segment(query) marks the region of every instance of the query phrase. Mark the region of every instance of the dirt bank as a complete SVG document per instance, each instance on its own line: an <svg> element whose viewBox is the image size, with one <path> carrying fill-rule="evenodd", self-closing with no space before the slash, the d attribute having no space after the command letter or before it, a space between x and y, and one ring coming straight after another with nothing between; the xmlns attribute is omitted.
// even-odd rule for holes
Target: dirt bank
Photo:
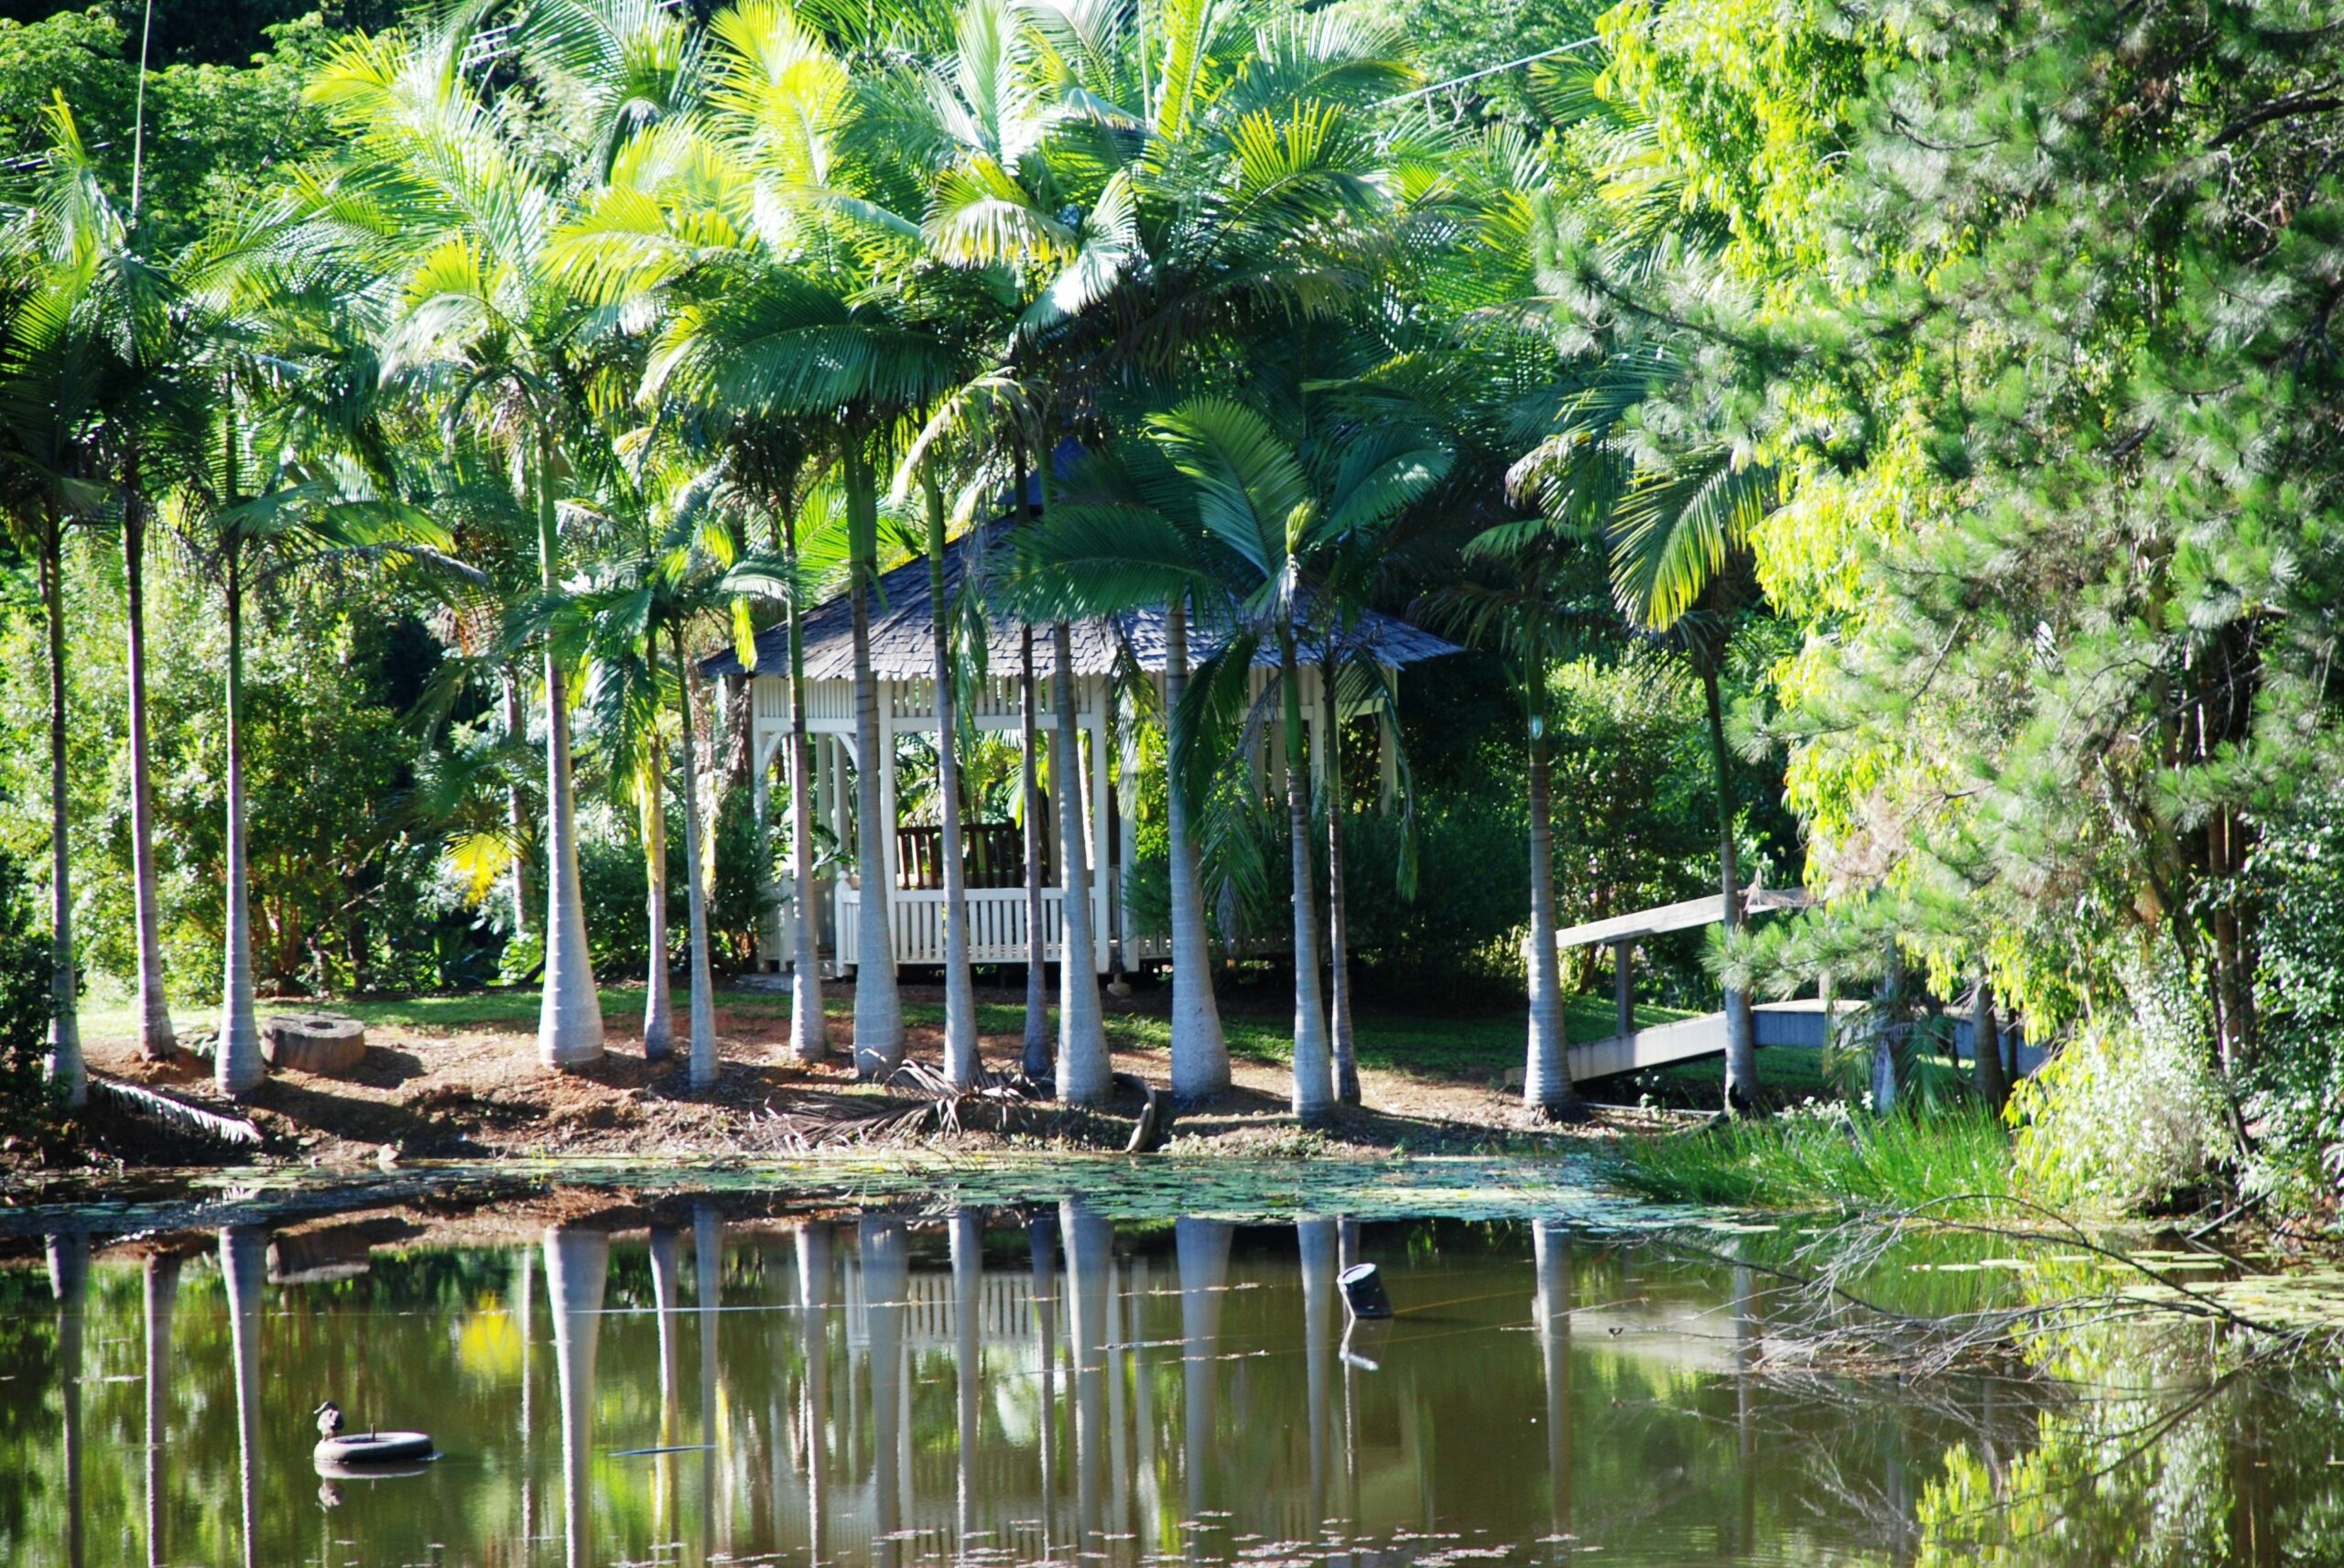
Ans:
<svg viewBox="0 0 2344 1568"><path fill-rule="evenodd" d="M787 1011L769 992L726 991L716 1011L722 1070L711 1091L692 1093L680 1061L648 1064L641 1054L640 1014L608 1009L609 1056L586 1072L551 1073L537 1064L533 1033L509 1020L473 1027L373 1026L364 1063L346 1078L279 1072L244 1106L233 1108L212 1093L201 1057L148 1065L127 1040L98 1040L88 1050L93 1070L252 1119L267 1138L260 1158L337 1167L380 1161L387 1148L407 1158L468 1159L552 1155L712 1157L787 1154L849 1135L882 1136L882 1125L924 1102L856 1083L845 1048L851 1031L843 1019L832 1019L833 1061L809 1069L785 1063ZM1527 1152L1558 1140L1600 1137L1653 1119L1637 1112L1608 1108L1585 1126L1559 1130L1535 1125L1492 1071L1414 1072L1368 1066L1362 1070L1364 1106L1342 1110L1327 1126L1305 1133L1286 1109L1290 1080L1283 1064L1239 1058L1230 1092L1179 1119L1180 1147L1244 1154ZM1112 1114L1074 1113L1042 1105L973 1114L956 1146L1119 1148L1130 1131L1136 1101ZM1169 1080L1166 1053L1147 1043L1144 1022L1161 1009L1162 996L1145 993L1113 1007L1114 1067L1162 1086ZM189 1140L147 1140L137 1126L93 1117L81 1157L113 1162L189 1162ZM1004 1031L983 1036L985 1064L1006 1073L1017 1065L1019 1036ZM910 1055L933 1062L941 1053L936 1028L909 1029ZM1015 996L987 994L988 1022L1014 1016ZM916 1010L941 1000L927 988L906 986L905 1000Z"/></svg>

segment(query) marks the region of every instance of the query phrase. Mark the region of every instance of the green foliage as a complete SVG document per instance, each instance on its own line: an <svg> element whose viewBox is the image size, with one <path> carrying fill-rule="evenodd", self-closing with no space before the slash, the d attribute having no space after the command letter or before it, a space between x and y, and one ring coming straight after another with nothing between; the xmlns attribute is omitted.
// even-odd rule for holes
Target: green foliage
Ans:
<svg viewBox="0 0 2344 1568"><path fill-rule="evenodd" d="M2264 912L2256 985L2260 1035L2248 1076L2247 1117L2256 1141L2248 1164L2248 1189L2273 1196L2284 1213L2333 1215L2339 1183L2344 1181L2344 802L2333 789L2302 801L2294 811L2268 825L2250 870L2254 897Z"/></svg>
<svg viewBox="0 0 2344 1568"><path fill-rule="evenodd" d="M336 32L314 7L290 17L271 16L267 27L237 27L233 34L209 30L217 5L157 5L158 33L169 33L176 13L191 47L177 60L168 38L160 41L147 84L139 217L141 243L175 248L243 215L291 163L321 148L326 128L322 114L301 100L305 81L332 42ZM64 9L32 24L0 19L0 143L13 157L42 144L38 114L60 93L72 108L89 144L104 148L105 181L115 202L127 210L137 95L138 17L94 6L85 11Z"/></svg>
<svg viewBox="0 0 2344 1568"><path fill-rule="evenodd" d="M757 940L776 904L775 880L778 871L772 836L756 816L748 790L734 789L722 795L711 831L714 869L709 886L707 914L712 949L722 968L746 968L755 959ZM680 844L680 832L670 836L671 844Z"/></svg>
<svg viewBox="0 0 2344 1568"><path fill-rule="evenodd" d="M42 1076L42 1060L49 1020L50 946L46 933L38 926L22 866L11 856L0 850L0 1128L18 1131L45 1119L48 1093Z"/></svg>
<svg viewBox="0 0 2344 1568"><path fill-rule="evenodd" d="M1606 1158L1605 1177L1619 1186L1658 1201L1732 1206L1830 1207L1875 1211L1915 1208L1954 1198L2008 1196L2015 1190L2008 1135L1995 1118L1976 1110L1875 1118L1854 1114L1839 1103L1812 1102L1764 1121L1734 1120L1679 1134L1626 1139Z"/></svg>

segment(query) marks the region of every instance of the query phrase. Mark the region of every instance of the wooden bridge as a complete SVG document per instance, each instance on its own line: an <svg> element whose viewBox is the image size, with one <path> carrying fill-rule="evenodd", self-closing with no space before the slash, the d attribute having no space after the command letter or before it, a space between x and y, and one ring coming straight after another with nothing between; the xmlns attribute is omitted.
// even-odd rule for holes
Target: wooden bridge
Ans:
<svg viewBox="0 0 2344 1568"><path fill-rule="evenodd" d="M1610 1036L1567 1047L1568 1073L1576 1083L1605 1078L1724 1054L1726 1044L1725 1014L1719 1011L1638 1029L1634 1024L1631 955L1636 940L1722 921L1723 897L1712 895L1576 925L1557 933L1557 950L1604 945L1612 947L1617 1032ZM1753 1010L1755 1045L1822 1050L1829 1041L1830 1023L1861 1007L1859 1001L1808 999L1758 1004ZM1817 901L1804 891L1753 888L1742 895L1745 914L1803 908ZM1954 1052L1959 1060L1970 1060L1974 1026L1969 1016L1952 1016ZM2043 1052L2021 1038L2019 1057L2022 1073L2034 1070Z"/></svg>

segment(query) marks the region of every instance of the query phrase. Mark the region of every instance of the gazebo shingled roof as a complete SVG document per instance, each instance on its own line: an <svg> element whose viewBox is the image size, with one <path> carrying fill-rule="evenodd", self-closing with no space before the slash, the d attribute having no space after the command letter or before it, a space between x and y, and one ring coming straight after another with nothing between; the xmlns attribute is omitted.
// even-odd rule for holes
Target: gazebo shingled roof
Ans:
<svg viewBox="0 0 2344 1568"><path fill-rule="evenodd" d="M884 680L925 680L934 674L933 619L928 563L920 557L881 575L874 599L871 636L874 673ZM1120 663L1119 643L1127 645L1142 669L1158 673L1166 666L1164 611L1151 609L1072 623L1071 639L1076 674L1089 676L1111 675ZM818 605L805 616L806 676L810 682L852 680L852 608L843 592ZM1384 665L1403 665L1459 652L1458 646L1394 617L1368 611L1353 633L1355 641ZM980 552L999 569L1007 568L1011 524L1003 520L969 532L947 546L945 573L948 595L958 597ZM988 665L997 672L1017 666L1022 621L997 605L989 619ZM787 670L787 628L778 624L760 633L755 643L758 671L776 674ZM751 672L729 648L702 660L704 675L742 675ZM1036 674L1047 677L1056 667L1048 639L1039 638L1035 648ZM1191 657L1207 654L1218 641L1210 630L1200 628L1191 633ZM1256 664L1275 665L1275 649L1265 646L1256 656ZM1317 660L1317 644L1306 642L1305 661Z"/></svg>

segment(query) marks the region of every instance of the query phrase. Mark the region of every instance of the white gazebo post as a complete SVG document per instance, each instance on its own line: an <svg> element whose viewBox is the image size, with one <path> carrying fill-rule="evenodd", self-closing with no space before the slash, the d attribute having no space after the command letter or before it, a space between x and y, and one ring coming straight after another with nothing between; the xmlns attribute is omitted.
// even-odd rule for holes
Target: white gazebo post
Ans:
<svg viewBox="0 0 2344 1568"><path fill-rule="evenodd" d="M895 759L896 732L895 711L900 695L897 682L884 679L879 682L878 721L878 755L874 765L878 766L883 834L881 843L884 885L877 892L888 913L887 929L890 933L890 950L885 958L892 968L895 963L894 940L895 923L892 892L901 883L897 827L898 821ZM863 898L874 896L870 889L862 890Z"/></svg>
<svg viewBox="0 0 2344 1568"><path fill-rule="evenodd" d="M1114 936L1117 962L1126 975L1134 968L1131 905L1132 875L1137 858L1137 833L1136 816L1139 751L1137 741L1137 714L1123 715L1117 706L1109 707L1110 719L1121 719L1115 727L1117 759L1117 823L1113 890ZM1112 687L1109 687L1109 702L1113 703Z"/></svg>

